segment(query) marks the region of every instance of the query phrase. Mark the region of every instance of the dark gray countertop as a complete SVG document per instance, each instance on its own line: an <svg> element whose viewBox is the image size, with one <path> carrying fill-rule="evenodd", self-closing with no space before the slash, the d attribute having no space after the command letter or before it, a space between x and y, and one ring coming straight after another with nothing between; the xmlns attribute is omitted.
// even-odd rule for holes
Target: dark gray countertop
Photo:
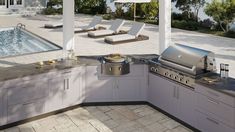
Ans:
<svg viewBox="0 0 235 132"><path fill-rule="evenodd" d="M92 65L96 66L101 64L99 60L99 58L102 56L79 56L78 59L78 61L72 61L71 64L73 65L69 66L65 66L67 65L62 61L59 61L54 64L50 65L45 65L41 68L36 68L40 66L36 63L32 64L20 65L12 67L6 68L0 68L0 82L8 80L20 78L28 76L36 75L61 70L82 66ZM150 54L152 55L128 55L127 57L131 58L132 61L131 64L148 64L148 61L149 59L157 57L157 55L156 55Z"/></svg>
<svg viewBox="0 0 235 132"><path fill-rule="evenodd" d="M222 79L221 79L219 74L215 73L211 73L213 74L209 74L205 76L204 77L197 80L196 79L196 84L198 84L209 88L223 93L233 97L235 97L235 80L234 78ZM218 79L218 81L213 82L209 82L205 80L205 77L208 78L214 79Z"/></svg>
<svg viewBox="0 0 235 132"><path fill-rule="evenodd" d="M36 75L61 70L63 70L76 67L85 66L96 66L101 64L99 60L100 57L103 57L101 56L79 56L78 59L80 61L73 61L71 66L66 66L64 62L60 61L55 64L51 65L46 65L42 67L44 68L35 68L39 65L35 63L33 64L21 65L13 67L7 68L0 68L0 82L2 82L8 80L20 78L28 76ZM235 79L231 78L230 78L226 80L221 80L215 83L209 83L202 78L196 80L196 84L198 84L215 90L226 94L235 97ZM148 64L148 60L159 57L157 56L159 55L150 54L148 55L126 55L132 60L131 64ZM211 74L209 74L204 76L204 77L213 78L219 78L219 75L215 73Z"/></svg>

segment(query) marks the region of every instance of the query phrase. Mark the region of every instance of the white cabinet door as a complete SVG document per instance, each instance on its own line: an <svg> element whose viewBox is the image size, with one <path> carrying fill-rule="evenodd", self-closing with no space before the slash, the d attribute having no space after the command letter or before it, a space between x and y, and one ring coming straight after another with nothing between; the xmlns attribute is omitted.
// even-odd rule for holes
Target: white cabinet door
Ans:
<svg viewBox="0 0 235 132"><path fill-rule="evenodd" d="M86 102L108 102L113 101L113 94L114 80L112 77L104 76L100 75L99 70L100 67L96 66L87 66L86 71L86 91Z"/></svg>
<svg viewBox="0 0 235 132"><path fill-rule="evenodd" d="M114 93L116 102L117 101L141 101L141 92L142 82L141 78L135 77L122 77L124 78L118 77L116 80L116 84L114 88Z"/></svg>
<svg viewBox="0 0 235 132"><path fill-rule="evenodd" d="M151 73L149 75L149 102L158 107L168 112L177 111L175 110L173 105L177 105L176 104L172 102L174 95L174 89L171 83L170 83L166 80L162 78Z"/></svg>
<svg viewBox="0 0 235 132"><path fill-rule="evenodd" d="M80 100L80 89L82 88L83 84L82 79L83 77L81 69L77 69L80 70L74 73L70 73L72 74L68 76L65 78L65 90L63 96L63 103L64 107L67 107L79 104L81 103Z"/></svg>
<svg viewBox="0 0 235 132"><path fill-rule="evenodd" d="M46 112L49 112L61 109L62 107L63 109L63 95L65 88L65 81L64 77L59 76L49 80L49 95L46 102Z"/></svg>
<svg viewBox="0 0 235 132"><path fill-rule="evenodd" d="M150 73L149 76L149 102L158 107L172 115L193 126L194 126L196 121L195 114L195 92L192 90L182 86L174 83L168 80Z"/></svg>
<svg viewBox="0 0 235 132"><path fill-rule="evenodd" d="M195 104L196 96L195 91L194 91L191 89L186 88L182 86L178 86L178 96L177 94L179 101L179 116L178 118L189 124L193 126L195 126L196 122L195 112L195 108L196 102Z"/></svg>

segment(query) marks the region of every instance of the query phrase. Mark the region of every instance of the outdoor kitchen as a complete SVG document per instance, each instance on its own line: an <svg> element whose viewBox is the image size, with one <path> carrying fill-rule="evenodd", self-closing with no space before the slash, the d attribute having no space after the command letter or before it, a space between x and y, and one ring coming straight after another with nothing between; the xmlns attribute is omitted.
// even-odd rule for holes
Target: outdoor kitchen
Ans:
<svg viewBox="0 0 235 132"><path fill-rule="evenodd" d="M41 118L59 111L65 111L75 107L79 107L88 105L143 104L147 104L156 109L162 111L171 117L183 123L191 129L194 130L219 132L223 131L230 132L234 132L235 112L235 92L234 87L235 83L235 79L227 77L221 77L216 71L216 61L212 52L194 48L178 44L171 46L160 55L126 55L114 54L102 56L76 56L67 60L54 60L46 62L30 64L18 67L7 68L0 71L1 75L1 98L0 102L1 110L1 129ZM63 98L59 98L61 93L64 93Z"/></svg>

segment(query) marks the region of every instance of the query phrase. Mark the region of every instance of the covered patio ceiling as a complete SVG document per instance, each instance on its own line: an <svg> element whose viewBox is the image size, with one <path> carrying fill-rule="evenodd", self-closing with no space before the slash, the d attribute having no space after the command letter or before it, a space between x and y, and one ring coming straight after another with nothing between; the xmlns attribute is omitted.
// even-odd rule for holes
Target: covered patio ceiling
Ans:
<svg viewBox="0 0 235 132"><path fill-rule="evenodd" d="M159 0L159 42L159 53L162 53L171 43L171 0ZM64 55L66 55L68 50L74 50L74 46L75 42L74 37L74 0L63 0L63 43Z"/></svg>

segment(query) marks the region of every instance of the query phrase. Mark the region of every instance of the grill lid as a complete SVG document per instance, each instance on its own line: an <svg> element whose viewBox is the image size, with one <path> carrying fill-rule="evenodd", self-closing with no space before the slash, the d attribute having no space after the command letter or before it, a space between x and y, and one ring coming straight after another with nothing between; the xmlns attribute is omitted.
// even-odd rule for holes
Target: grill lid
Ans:
<svg viewBox="0 0 235 132"><path fill-rule="evenodd" d="M191 47L179 44L175 44L174 46L171 46L166 49L161 55L159 59L159 62L163 64L174 68L194 75L201 73L205 70L207 69L207 58L210 57L214 58L214 53L204 50Z"/></svg>

